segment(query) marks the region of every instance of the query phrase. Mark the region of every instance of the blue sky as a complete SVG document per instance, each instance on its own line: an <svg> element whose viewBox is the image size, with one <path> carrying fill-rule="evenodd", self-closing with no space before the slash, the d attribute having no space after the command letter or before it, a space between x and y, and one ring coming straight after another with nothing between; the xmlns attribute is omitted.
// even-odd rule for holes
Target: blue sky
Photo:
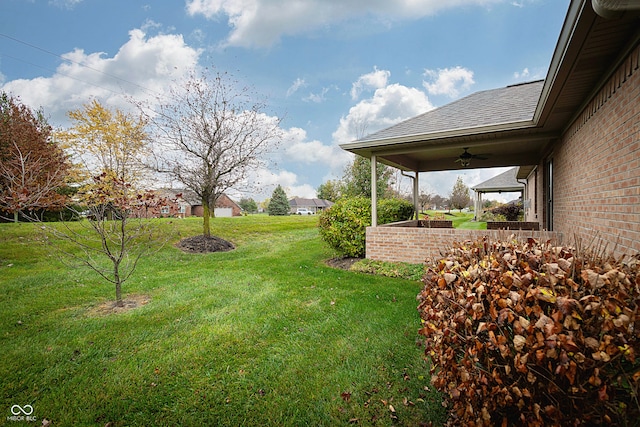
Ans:
<svg viewBox="0 0 640 427"><path fill-rule="evenodd" d="M171 0L0 0L0 89L19 97L25 105L44 108L54 126L68 126L65 113L95 98L108 105L127 109L126 96L141 98L161 89L193 67L211 67L230 72L268 99L267 114L285 117L281 125L286 136L273 158L276 164L254 172L256 179L263 183L262 190L249 195L260 201L269 196L277 183L286 188L289 196L313 197L321 182L340 177L352 157L337 146L356 139L363 130L368 134L475 92L545 77L570 0ZM421 174L421 190L447 196L459 174L470 187L506 170L474 170ZM409 191L409 182L398 181L399 190Z"/></svg>

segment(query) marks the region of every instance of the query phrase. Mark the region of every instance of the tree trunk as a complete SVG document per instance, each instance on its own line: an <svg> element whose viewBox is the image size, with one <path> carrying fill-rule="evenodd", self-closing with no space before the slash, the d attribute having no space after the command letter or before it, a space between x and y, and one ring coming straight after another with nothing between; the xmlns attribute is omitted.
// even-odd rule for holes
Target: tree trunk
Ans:
<svg viewBox="0 0 640 427"><path fill-rule="evenodd" d="M19 211L15 210L13 216L14 214L14 222L17 223L19 222Z"/></svg>
<svg viewBox="0 0 640 427"><path fill-rule="evenodd" d="M207 199L205 197L202 202L203 202L203 235L207 237L211 237L210 226L210 220L211 212L209 204Z"/></svg>
<svg viewBox="0 0 640 427"><path fill-rule="evenodd" d="M124 306L124 304L122 298L121 288L121 284L118 280L115 285L116 289L116 306L120 307Z"/></svg>

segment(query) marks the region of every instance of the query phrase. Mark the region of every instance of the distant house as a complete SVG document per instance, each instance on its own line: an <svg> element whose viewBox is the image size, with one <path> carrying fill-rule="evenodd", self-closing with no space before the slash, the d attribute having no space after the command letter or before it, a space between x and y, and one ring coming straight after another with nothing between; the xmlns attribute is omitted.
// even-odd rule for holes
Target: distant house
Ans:
<svg viewBox="0 0 640 427"><path fill-rule="evenodd" d="M290 212L295 214L298 208L305 208L314 213L317 213L330 207L335 203L328 200L313 198L315 199L298 198L294 198L289 201L290 207Z"/></svg>
<svg viewBox="0 0 640 427"><path fill-rule="evenodd" d="M242 210L239 205L225 194L222 194L217 200L214 209L214 217L225 217L242 216ZM191 215L196 216L203 217L203 206L201 201L194 202L191 206Z"/></svg>
<svg viewBox="0 0 640 427"><path fill-rule="evenodd" d="M165 199L166 203L157 206L149 209L143 214L148 217L174 217L203 216L203 208L201 200L191 190L169 189L159 189L153 191L157 196ZM222 194L216 202L214 213L215 217L229 217L242 215L242 210L239 205L226 195Z"/></svg>
<svg viewBox="0 0 640 427"><path fill-rule="evenodd" d="M475 214L474 219L478 219L482 215L483 207L483 194L496 193L507 193L518 192L522 195L524 192L525 184L517 180L518 168L512 168L498 175L471 188L475 194L474 200L475 202Z"/></svg>
<svg viewBox="0 0 640 427"><path fill-rule="evenodd" d="M412 173L417 177L420 172L461 169L471 167L518 167L516 178L524 184L525 221L537 222L543 231L537 236L569 244L599 240L617 255L640 253L640 12L636 2L607 2L603 0L571 0L545 80L514 85L475 93L446 105L342 146L345 150ZM464 236L456 231L410 228L402 230L377 225L376 206L372 202L372 226L367 229L367 258L384 260L410 260L420 262L456 240L483 235L480 231L466 230ZM373 193L377 179L372 179Z"/></svg>

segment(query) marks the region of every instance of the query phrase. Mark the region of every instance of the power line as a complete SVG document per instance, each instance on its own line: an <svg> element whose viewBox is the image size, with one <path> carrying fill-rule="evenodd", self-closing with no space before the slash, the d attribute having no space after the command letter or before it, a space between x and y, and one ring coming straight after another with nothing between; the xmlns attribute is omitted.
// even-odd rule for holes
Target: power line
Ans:
<svg viewBox="0 0 640 427"><path fill-rule="evenodd" d="M111 92L117 95L121 95L122 94L113 90L96 84L91 82L86 81L70 75L63 73L59 71L55 71L37 64L6 54L0 53L0 56L24 63L25 64L42 69L46 71L52 72L77 81Z"/></svg>
<svg viewBox="0 0 640 427"><path fill-rule="evenodd" d="M58 54L30 43L23 41L11 36L1 33L0 36L39 51L58 58L66 62L72 63L79 66L131 85L152 93L159 94L158 92L131 81L122 78L87 65L64 57ZM4 54L3 55L22 62L42 68L44 67L29 63L20 59ZM60 74L73 79L80 81L82 80L57 72ZM97 85L93 84L95 86L105 89ZM92 84L87 82L82 83Z"/></svg>

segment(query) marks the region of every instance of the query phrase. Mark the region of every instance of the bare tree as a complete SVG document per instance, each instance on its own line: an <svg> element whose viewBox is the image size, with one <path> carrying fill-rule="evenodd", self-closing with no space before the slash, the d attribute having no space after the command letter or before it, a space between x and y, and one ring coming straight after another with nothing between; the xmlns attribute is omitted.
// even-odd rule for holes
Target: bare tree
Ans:
<svg viewBox="0 0 640 427"><path fill-rule="evenodd" d="M48 243L53 245L58 252L65 255L67 260L72 260L91 269L108 282L115 286L116 306L123 306L122 286L135 271L139 260L144 256L162 247L172 236L170 231L160 229L160 223L146 218L145 211L150 207L172 203L168 199L157 197L154 193L149 191L142 193L136 191L125 181L106 173L92 178L92 185L86 187L86 193L79 194L88 205L87 210L82 213L68 207L79 221L43 226ZM55 241L48 239L49 235L55 237ZM63 241L72 245L57 244Z"/></svg>
<svg viewBox="0 0 640 427"><path fill-rule="evenodd" d="M156 137L157 171L166 173L198 196L203 206L203 235L210 237L210 221L216 201L225 191L246 184L248 172L263 164L265 155L279 143L281 132L279 125L281 119L262 113L267 104L257 100L250 88L240 86L229 74L207 70L202 73L192 72L186 81L175 85L167 91L168 99L162 100L152 111L149 107L141 106L148 116Z"/></svg>

